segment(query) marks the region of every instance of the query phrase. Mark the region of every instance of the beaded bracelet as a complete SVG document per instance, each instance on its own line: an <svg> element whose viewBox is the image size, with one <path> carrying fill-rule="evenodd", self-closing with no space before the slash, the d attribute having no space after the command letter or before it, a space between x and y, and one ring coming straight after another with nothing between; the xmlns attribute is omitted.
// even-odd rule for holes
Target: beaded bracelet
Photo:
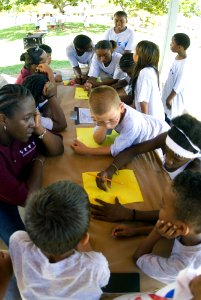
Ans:
<svg viewBox="0 0 201 300"><path fill-rule="evenodd" d="M47 133L47 129L45 128L43 133L37 137L40 139L43 139L45 134Z"/></svg>

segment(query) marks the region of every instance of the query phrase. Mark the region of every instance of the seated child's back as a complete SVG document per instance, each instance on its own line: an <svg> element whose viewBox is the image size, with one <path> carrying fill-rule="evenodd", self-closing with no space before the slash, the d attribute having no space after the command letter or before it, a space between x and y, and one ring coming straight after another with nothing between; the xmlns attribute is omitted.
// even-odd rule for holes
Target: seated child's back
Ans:
<svg viewBox="0 0 201 300"><path fill-rule="evenodd" d="M10 243L10 253L19 290L23 299L37 300L40 299L83 299L99 299L102 293L101 288L108 283L110 273L108 268L108 264L104 256L100 253L92 251L88 242L89 240L88 228L89 220L89 203L88 198L82 187L67 181L59 181L34 193L28 198L25 213L25 222L27 233L20 231L16 232L11 236Z"/></svg>

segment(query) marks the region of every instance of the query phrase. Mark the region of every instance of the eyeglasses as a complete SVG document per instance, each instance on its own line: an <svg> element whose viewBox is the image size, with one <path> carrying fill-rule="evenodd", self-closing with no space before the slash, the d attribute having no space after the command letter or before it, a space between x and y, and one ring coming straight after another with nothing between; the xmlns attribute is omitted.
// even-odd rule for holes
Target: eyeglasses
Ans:
<svg viewBox="0 0 201 300"><path fill-rule="evenodd" d="M104 126L110 124L112 125L113 124L117 123L119 119L119 115L107 121L95 121L98 127L99 126Z"/></svg>

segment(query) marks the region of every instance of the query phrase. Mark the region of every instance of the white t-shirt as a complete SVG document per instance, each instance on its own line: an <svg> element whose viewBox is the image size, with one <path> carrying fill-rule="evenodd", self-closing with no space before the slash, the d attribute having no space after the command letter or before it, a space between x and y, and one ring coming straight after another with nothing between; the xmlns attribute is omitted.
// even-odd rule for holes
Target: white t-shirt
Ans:
<svg viewBox="0 0 201 300"><path fill-rule="evenodd" d="M168 124L164 121L161 121L149 115L143 114L137 111L128 105L124 104L126 112L122 121L117 125L115 129L120 135L115 139L114 144L111 145L111 152L112 156L116 156L118 153L131 146L147 140L152 139L158 135L169 130L170 128Z"/></svg>
<svg viewBox="0 0 201 300"><path fill-rule="evenodd" d="M133 30L129 28L128 28L124 31L120 33L115 33L114 28L109 28L105 33L104 39L107 40L112 40L116 41L117 45L117 49L116 47L115 51L122 54L125 50L132 51L133 53L135 46L135 34Z"/></svg>
<svg viewBox="0 0 201 300"><path fill-rule="evenodd" d="M73 43L66 48L66 54L69 61L72 67L75 67L79 66L79 62L81 64L85 64L89 65L91 62L94 52L95 51L88 52L84 52L83 55L79 56L78 55L75 48Z"/></svg>
<svg viewBox="0 0 201 300"><path fill-rule="evenodd" d="M63 299L76 300L92 300L99 299L102 293L101 287L105 286L108 282L110 276L110 272L108 267L108 263L105 257L101 254L93 251L89 252L78 252L74 249L74 254L67 258L56 263L50 263L48 259L32 242L26 232L22 231L18 231L11 235L9 249L13 265L14 273L16 277L19 290L23 300L59 300Z"/></svg>
<svg viewBox="0 0 201 300"><path fill-rule="evenodd" d="M180 243L179 239L175 239L171 254L169 258L161 257L157 255L151 254L147 254L143 255L138 259L136 263L139 268L146 274L151 277L166 284L174 282L179 272L180 271L187 267L191 268L196 269L201 266L201 244L196 245L192 246L186 246Z"/></svg>
<svg viewBox="0 0 201 300"><path fill-rule="evenodd" d="M140 102L147 102L148 104L148 114L153 116L160 120L165 120L165 115L163 105L161 98L161 96L158 84L157 74L154 68L150 67L146 67L141 70L138 77L135 89L135 104L136 110L141 111Z"/></svg>
<svg viewBox="0 0 201 300"><path fill-rule="evenodd" d="M110 63L106 68L105 65L97 59L97 55L95 53L94 55L92 59L92 60L88 75L90 77L94 77L96 78L100 76L101 72L103 72L108 75L108 77L119 80L121 79L125 79L127 76L127 74L122 71L119 66L119 62L122 55L120 53L114 52L112 54L112 59Z"/></svg>
<svg viewBox="0 0 201 300"><path fill-rule="evenodd" d="M187 58L180 60L174 60L173 64L170 69L168 77L162 92L162 99L165 111L165 112L170 119L171 119L182 114L183 114L184 110L185 100L185 89L188 84L189 69L189 63ZM172 104L172 108L169 110L166 105L166 100L169 95L172 91L173 89L176 93L175 97L173 99Z"/></svg>

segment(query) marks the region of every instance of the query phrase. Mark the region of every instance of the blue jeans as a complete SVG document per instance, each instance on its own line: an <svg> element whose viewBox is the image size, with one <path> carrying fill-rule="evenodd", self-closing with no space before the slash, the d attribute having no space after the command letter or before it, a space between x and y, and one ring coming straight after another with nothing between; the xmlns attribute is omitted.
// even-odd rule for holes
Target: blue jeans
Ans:
<svg viewBox="0 0 201 300"><path fill-rule="evenodd" d="M15 205L11 205L6 203L2 201L0 201L0 237L8 247L9 243L9 239L12 234L16 231L21 230L25 230L25 227L19 214L18 207Z"/></svg>

